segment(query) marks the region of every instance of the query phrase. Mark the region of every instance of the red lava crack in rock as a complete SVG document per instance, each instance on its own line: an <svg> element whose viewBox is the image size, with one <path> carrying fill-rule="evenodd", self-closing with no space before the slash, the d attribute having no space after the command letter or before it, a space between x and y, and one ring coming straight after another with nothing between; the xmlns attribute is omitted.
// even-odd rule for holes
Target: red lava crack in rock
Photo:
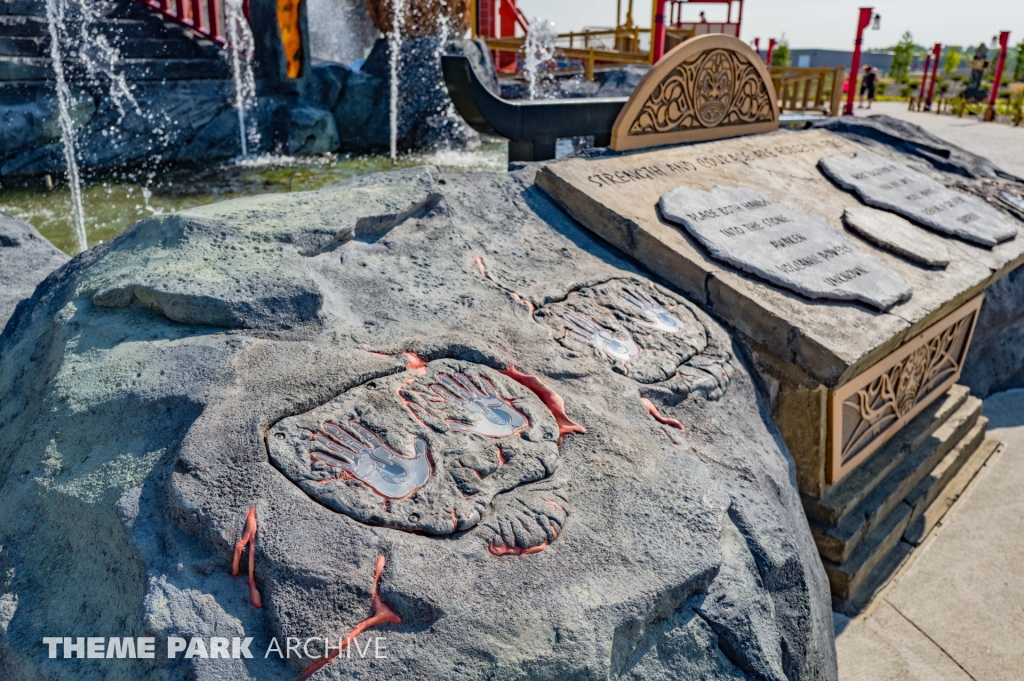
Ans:
<svg viewBox="0 0 1024 681"><path fill-rule="evenodd" d="M247 544L249 549L248 554L248 581L250 593L250 603L257 608L262 608L262 596L256 584L255 577L255 564L256 536L258 528L256 516L256 507L254 506L248 510L243 537L235 544L232 563L232 576L237 577L240 572L240 562L242 552Z"/></svg>
<svg viewBox="0 0 1024 681"><path fill-rule="evenodd" d="M371 599L373 611L370 617L358 623L333 652L325 657L311 664L300 677L299 681L306 681L320 669L339 656L362 632L373 627L387 623L398 625L402 622L401 618L384 603L378 592L378 587L386 562L386 556L382 554L377 558Z"/></svg>
<svg viewBox="0 0 1024 681"><path fill-rule="evenodd" d="M426 361L416 354L411 352L404 352L403 355L409 359L406 369L412 371L416 371L417 375L422 376L426 375L426 368L427 364Z"/></svg>
<svg viewBox="0 0 1024 681"><path fill-rule="evenodd" d="M640 398L641 402L649 414L657 421L662 424L681 430L686 429L682 423L675 419L663 416L659 412L655 405L648 398Z"/></svg>
<svg viewBox="0 0 1024 681"><path fill-rule="evenodd" d="M482 276L509 294L512 299L526 306L529 310L531 314L535 312L536 308L530 300L494 280L489 274L483 261L482 257L478 257L473 260Z"/></svg>
<svg viewBox="0 0 1024 681"><path fill-rule="evenodd" d="M586 434L586 429L569 418L565 410L564 400L556 393L535 376L525 374L515 369L514 365L510 365L505 369L499 372L515 380L529 389L536 394L550 411L558 424L560 437L570 433Z"/></svg>

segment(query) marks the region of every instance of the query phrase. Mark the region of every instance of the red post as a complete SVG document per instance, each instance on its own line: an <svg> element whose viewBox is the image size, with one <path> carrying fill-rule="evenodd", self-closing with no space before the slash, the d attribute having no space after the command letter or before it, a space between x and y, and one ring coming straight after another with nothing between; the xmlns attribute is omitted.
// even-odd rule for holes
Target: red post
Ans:
<svg viewBox="0 0 1024 681"><path fill-rule="evenodd" d="M996 103L1000 86L1001 79L1006 60L1009 37L1009 31L1001 31L999 40L1000 50L995 69L993 86L990 93L988 106L985 112L984 118L987 122L995 120L996 112Z"/></svg>
<svg viewBox="0 0 1024 681"><path fill-rule="evenodd" d="M664 56L665 36L665 5L667 0L656 0L654 19L654 24L652 28L652 63L656 63Z"/></svg>
<svg viewBox="0 0 1024 681"><path fill-rule="evenodd" d="M929 87L928 95L925 106L926 110L930 111L933 100L938 67L941 54L941 44L937 43L933 46L932 59L932 72Z"/></svg>
<svg viewBox="0 0 1024 681"><path fill-rule="evenodd" d="M847 101L843 115L853 115L854 111L854 104L859 73L863 35L864 30L870 25L873 15L873 8L867 8L861 7L859 11L858 25L854 51L852 59L851 69L847 95Z"/></svg>
<svg viewBox="0 0 1024 681"><path fill-rule="evenodd" d="M928 73L930 68L932 56L929 52L926 57L919 95L919 102L923 102L925 94L928 77Z"/></svg>
<svg viewBox="0 0 1024 681"><path fill-rule="evenodd" d="M220 12L220 0L208 0L208 34L212 40L223 44L225 41L222 31L222 26Z"/></svg>
<svg viewBox="0 0 1024 681"><path fill-rule="evenodd" d="M201 32L204 24L202 17L201 4L200 0L189 0L191 8L191 13L192 27L196 30Z"/></svg>
<svg viewBox="0 0 1024 681"><path fill-rule="evenodd" d="M755 51L760 58L760 51L759 47L760 45L760 41L759 37L755 37L754 41L754 47Z"/></svg>
<svg viewBox="0 0 1024 681"><path fill-rule="evenodd" d="M771 66L773 53L776 42L774 38L770 38L766 56L766 65Z"/></svg>

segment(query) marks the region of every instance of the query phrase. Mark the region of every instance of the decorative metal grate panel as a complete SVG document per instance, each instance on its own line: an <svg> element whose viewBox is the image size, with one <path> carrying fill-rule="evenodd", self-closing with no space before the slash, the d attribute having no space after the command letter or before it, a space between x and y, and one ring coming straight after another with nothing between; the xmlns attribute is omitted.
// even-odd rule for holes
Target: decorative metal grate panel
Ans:
<svg viewBox="0 0 1024 681"><path fill-rule="evenodd" d="M827 481L834 484L879 448L928 405L943 394L959 379L984 297L980 295L911 340L877 364L830 394Z"/></svg>

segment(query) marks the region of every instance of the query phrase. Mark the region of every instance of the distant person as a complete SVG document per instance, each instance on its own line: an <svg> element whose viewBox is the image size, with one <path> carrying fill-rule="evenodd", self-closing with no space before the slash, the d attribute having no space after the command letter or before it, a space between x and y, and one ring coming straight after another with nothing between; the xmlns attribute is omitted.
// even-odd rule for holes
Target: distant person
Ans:
<svg viewBox="0 0 1024 681"><path fill-rule="evenodd" d="M858 108L864 108L865 94L867 101L867 109L871 109L871 105L875 98L878 78L878 71L872 67L865 65L863 69L863 74L860 91L860 99Z"/></svg>
<svg viewBox="0 0 1024 681"><path fill-rule="evenodd" d="M700 23L705 24L703 23L707 23L707 22L704 11L700 11Z"/></svg>
<svg viewBox="0 0 1024 681"><path fill-rule="evenodd" d="M982 67L972 69L971 74L971 87L975 89L981 89L984 70L987 66L988 54L988 48L983 41L976 50L974 54L974 65Z"/></svg>

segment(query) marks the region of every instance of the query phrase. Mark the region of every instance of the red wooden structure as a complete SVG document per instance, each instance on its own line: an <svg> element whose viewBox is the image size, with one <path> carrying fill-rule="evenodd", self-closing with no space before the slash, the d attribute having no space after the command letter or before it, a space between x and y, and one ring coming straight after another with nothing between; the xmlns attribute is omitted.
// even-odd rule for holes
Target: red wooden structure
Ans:
<svg viewBox="0 0 1024 681"><path fill-rule="evenodd" d="M873 8L860 8L859 11L857 34L852 60L850 77L848 82L847 101L843 115L853 115L854 103L856 95L859 73L864 30L871 24L873 15Z"/></svg>
<svg viewBox="0 0 1024 681"><path fill-rule="evenodd" d="M937 74L942 48L941 44L937 43L933 46L932 55L932 69L928 93L925 105L926 109L930 111L934 96L935 86ZM926 72L925 77L928 77Z"/></svg>
<svg viewBox="0 0 1024 681"><path fill-rule="evenodd" d="M739 38L743 13L743 0L655 0L652 21L653 31L651 43L654 63L663 56L665 43L665 28L669 27L678 30L692 32L693 36L709 34L724 34ZM701 9L698 17L688 16L684 17L684 7L696 5L726 6L726 21L708 21L705 16L705 12ZM734 5L737 9L734 21Z"/></svg>
<svg viewBox="0 0 1024 681"><path fill-rule="evenodd" d="M709 33L720 33L739 38L743 14L743 0L669 0L668 15L666 19L669 26L676 29L693 30L695 35L701 35ZM683 11L685 6L693 5L726 5L727 16L725 22L707 20L702 10L699 17L688 17L684 20ZM735 21L733 19L734 5L737 9Z"/></svg>
<svg viewBox="0 0 1024 681"><path fill-rule="evenodd" d="M997 60L994 75L993 85L990 93L989 102L984 115L985 121L991 121L995 120L996 112L996 103L1006 59L1009 39L1009 31L1001 31L999 39L999 47L1000 51Z"/></svg>
<svg viewBox="0 0 1024 681"><path fill-rule="evenodd" d="M222 46L227 46L227 40L223 33L224 19L224 4L222 0L167 0L136 0L147 8L157 12ZM247 19L249 15L249 0L243 0L242 9L244 15Z"/></svg>
<svg viewBox="0 0 1024 681"><path fill-rule="evenodd" d="M508 38L515 37L517 26L525 33L529 25L527 19L516 5L514 0L477 0L475 16L477 33L481 38ZM516 54L508 52L495 52L496 67L500 71L516 70Z"/></svg>

